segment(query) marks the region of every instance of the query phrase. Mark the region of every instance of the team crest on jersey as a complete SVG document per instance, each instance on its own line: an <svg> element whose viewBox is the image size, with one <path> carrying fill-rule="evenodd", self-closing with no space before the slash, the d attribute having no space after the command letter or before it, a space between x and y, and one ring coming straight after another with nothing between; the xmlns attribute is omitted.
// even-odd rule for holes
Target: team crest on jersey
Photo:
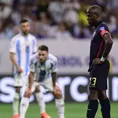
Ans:
<svg viewBox="0 0 118 118"><path fill-rule="evenodd" d="M106 29L104 27L100 27L100 31L102 31Z"/></svg>
<svg viewBox="0 0 118 118"><path fill-rule="evenodd" d="M42 69L40 70L45 70L45 67L43 66L39 67Z"/></svg>

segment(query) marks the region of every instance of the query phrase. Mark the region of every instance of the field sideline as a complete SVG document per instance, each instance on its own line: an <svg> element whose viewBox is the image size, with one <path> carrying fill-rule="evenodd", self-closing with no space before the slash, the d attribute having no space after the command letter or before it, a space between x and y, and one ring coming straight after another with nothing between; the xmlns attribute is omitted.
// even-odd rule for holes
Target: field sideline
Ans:
<svg viewBox="0 0 118 118"><path fill-rule="evenodd" d="M65 110L65 115L66 117L64 118L86 118L85 115L86 113L87 103L66 103ZM10 104L0 104L0 118L12 118L12 105ZM40 115L39 112L39 108L37 104L33 103L31 103L29 108L27 112L26 118L40 118L39 115ZM53 103L48 103L47 106L47 111L52 117L53 118L58 118L57 115L55 107L55 104ZM111 118L118 118L118 103L112 103L111 106ZM97 113L96 118L102 118L101 116L100 107L99 105L99 111Z"/></svg>

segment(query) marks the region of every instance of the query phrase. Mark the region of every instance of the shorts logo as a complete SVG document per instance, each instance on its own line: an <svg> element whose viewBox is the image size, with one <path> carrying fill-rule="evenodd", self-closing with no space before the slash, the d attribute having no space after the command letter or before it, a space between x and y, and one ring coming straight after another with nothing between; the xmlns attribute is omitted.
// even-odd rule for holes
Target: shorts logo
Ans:
<svg viewBox="0 0 118 118"><path fill-rule="evenodd" d="M90 79L90 87L94 87L96 84L96 82L97 78L93 77L91 78Z"/></svg>

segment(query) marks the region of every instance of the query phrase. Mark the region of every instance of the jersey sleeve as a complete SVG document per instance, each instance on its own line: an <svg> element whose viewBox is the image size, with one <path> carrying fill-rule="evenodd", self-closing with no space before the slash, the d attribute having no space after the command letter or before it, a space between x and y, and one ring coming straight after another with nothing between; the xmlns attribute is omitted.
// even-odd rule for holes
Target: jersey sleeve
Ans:
<svg viewBox="0 0 118 118"><path fill-rule="evenodd" d="M14 37L11 41L10 46L9 52L16 53L16 41Z"/></svg>
<svg viewBox="0 0 118 118"><path fill-rule="evenodd" d="M100 36L102 37L107 33L109 33L108 26L107 28L104 24L104 26L102 26L99 28L100 32Z"/></svg>
<svg viewBox="0 0 118 118"><path fill-rule="evenodd" d="M33 40L33 46L34 44L33 49L33 53L36 53L37 51L37 41L35 37Z"/></svg>
<svg viewBox="0 0 118 118"><path fill-rule="evenodd" d="M29 69L30 67L30 72L35 72L36 69L34 60L32 59L34 58L31 58L30 62L30 66Z"/></svg>

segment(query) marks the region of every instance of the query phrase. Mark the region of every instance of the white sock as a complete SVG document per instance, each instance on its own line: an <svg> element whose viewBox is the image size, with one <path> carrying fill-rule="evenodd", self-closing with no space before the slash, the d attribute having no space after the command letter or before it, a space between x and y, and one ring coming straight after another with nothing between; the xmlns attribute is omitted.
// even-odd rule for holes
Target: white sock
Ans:
<svg viewBox="0 0 118 118"><path fill-rule="evenodd" d="M40 113L46 112L45 111L45 103L43 95L40 91L39 93L37 93L35 94L37 102L38 102L40 109Z"/></svg>
<svg viewBox="0 0 118 118"><path fill-rule="evenodd" d="M63 98L59 99L55 99L56 106L58 113L58 117L60 118L64 118L64 102Z"/></svg>
<svg viewBox="0 0 118 118"><path fill-rule="evenodd" d="M25 118L26 112L29 106L29 98L23 97L21 101L20 108L20 118Z"/></svg>
<svg viewBox="0 0 118 118"><path fill-rule="evenodd" d="M20 114L18 113L19 109L19 105L20 97L20 93L15 92L15 94L13 102L13 115Z"/></svg>

